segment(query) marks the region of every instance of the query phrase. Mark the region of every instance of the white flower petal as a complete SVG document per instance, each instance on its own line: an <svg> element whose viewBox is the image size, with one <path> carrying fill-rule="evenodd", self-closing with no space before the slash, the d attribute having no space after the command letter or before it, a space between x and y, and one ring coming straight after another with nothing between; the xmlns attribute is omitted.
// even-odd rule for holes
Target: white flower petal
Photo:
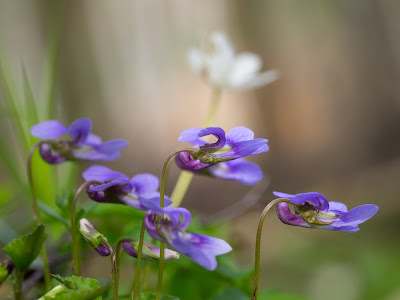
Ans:
<svg viewBox="0 0 400 300"><path fill-rule="evenodd" d="M269 70L262 73L256 75L252 78L248 80L248 82L243 84L242 86L237 86L233 88L245 90L259 87L265 85L266 85L276 80L280 77L280 72L276 70Z"/></svg>
<svg viewBox="0 0 400 300"><path fill-rule="evenodd" d="M261 69L262 62L260 57L258 55L251 53L243 53L238 55L237 55L231 67L229 78L229 85L233 87L239 87L247 83L255 77L254 75Z"/></svg>
<svg viewBox="0 0 400 300"><path fill-rule="evenodd" d="M204 55L199 49L195 48L190 48L188 51L187 55L189 64L194 73L198 74L202 74L201 73L205 66L204 63Z"/></svg>

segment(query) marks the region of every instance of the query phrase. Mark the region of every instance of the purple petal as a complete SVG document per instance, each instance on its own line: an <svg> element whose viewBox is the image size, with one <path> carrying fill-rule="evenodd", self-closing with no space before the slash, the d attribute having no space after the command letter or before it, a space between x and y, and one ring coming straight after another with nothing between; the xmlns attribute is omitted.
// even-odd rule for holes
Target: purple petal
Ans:
<svg viewBox="0 0 400 300"><path fill-rule="evenodd" d="M303 220L299 214L292 214L289 207L287 203L281 202L283 203L278 203L276 206L276 210L278 218L284 223L289 225L296 226L311 228L312 226L304 220ZM282 197L285 198L287 197Z"/></svg>
<svg viewBox="0 0 400 300"><path fill-rule="evenodd" d="M192 233L180 233L176 235L171 244L176 250L189 257L197 263L208 270L213 270L217 267L217 263L216 256L224 254L230 252L232 249L230 245L223 240L216 238L204 235Z"/></svg>
<svg viewBox="0 0 400 300"><path fill-rule="evenodd" d="M52 164L58 164L64 162L66 159L63 157L58 153L52 150L52 146L46 143L44 143L40 145L39 152L41 156L47 163Z"/></svg>
<svg viewBox="0 0 400 300"><path fill-rule="evenodd" d="M276 196L284 198L289 198L292 204L302 204L306 202L310 202L314 204L315 206L321 210L326 210L330 207L328 201L325 196L319 193L314 192L302 193L294 195L293 195L277 192L272 193Z"/></svg>
<svg viewBox="0 0 400 300"><path fill-rule="evenodd" d="M266 139L256 139L247 141L242 141L232 144L227 144L227 146L233 147L233 148L225 152L214 155L220 158L233 159L239 158L251 155L257 154L268 151L269 147L265 144L268 142Z"/></svg>
<svg viewBox="0 0 400 300"><path fill-rule="evenodd" d="M79 159L89 161L112 161L118 159L120 156L119 152L109 153L105 153L95 150L91 150L89 151L71 151L73 155L76 159Z"/></svg>
<svg viewBox="0 0 400 300"><path fill-rule="evenodd" d="M110 182L102 184L97 185L91 188L90 191L98 192L99 191L103 191L113 186L121 185L120 189L124 191L128 191L128 192L133 188L131 187L129 179L125 178L118 178L116 179L115 179Z"/></svg>
<svg viewBox="0 0 400 300"><path fill-rule="evenodd" d="M213 176L227 180L234 180L242 183L248 185L253 185L263 178L263 174L260 168L257 164L240 159L230 161L226 162L222 162L211 167L208 170Z"/></svg>
<svg viewBox="0 0 400 300"><path fill-rule="evenodd" d="M97 165L93 165L85 170L82 174L82 177L87 181L95 181L104 182L118 178L127 178L129 181L129 178L123 174L112 170L104 166Z"/></svg>
<svg viewBox="0 0 400 300"><path fill-rule="evenodd" d="M159 186L159 181L158 177L152 174L144 173L146 174L139 174L135 176L131 179L131 183L135 191L138 195L146 193L153 192L157 190Z"/></svg>
<svg viewBox="0 0 400 300"><path fill-rule="evenodd" d="M144 207L141 202L140 199L137 199L128 195L118 195L118 200L127 205L131 207L139 210L146 211L149 209L145 207Z"/></svg>
<svg viewBox="0 0 400 300"><path fill-rule="evenodd" d="M327 226L327 229L333 228L337 228L337 230L341 230L340 228L352 226L356 227L360 224L366 221L375 215L379 209L379 207L375 205L371 204L362 205L357 207L353 209L348 212L340 214L338 220L331 224Z"/></svg>
<svg viewBox="0 0 400 300"><path fill-rule="evenodd" d="M84 145L90 145L88 146L94 147L98 146L102 144L102 139L98 136L94 134L89 134L84 143L86 144Z"/></svg>
<svg viewBox="0 0 400 300"><path fill-rule="evenodd" d="M198 159L192 159L190 153L186 152L180 152L175 156L175 160L178 166L182 169L189 171L195 172L211 166L214 164L205 163L201 161Z"/></svg>
<svg viewBox="0 0 400 300"><path fill-rule="evenodd" d="M142 208L142 210L151 210L157 213L163 213L163 209L161 209L160 204L160 196L158 192L157 195L158 196L153 197L149 198L151 197L144 198L146 197L140 197L140 201ZM166 207L172 204L172 201L168 198L170 197L165 196L164 199L164 207Z"/></svg>
<svg viewBox="0 0 400 300"><path fill-rule="evenodd" d="M227 143L233 144L237 142L250 140L254 139L254 132L248 128L243 126L237 126L239 127L235 127L230 130L227 135Z"/></svg>
<svg viewBox="0 0 400 300"><path fill-rule="evenodd" d="M128 146L130 144L125 140L120 139L116 139L114 140L110 140L103 143L97 148L96 149L100 152L104 153L105 154L113 154Z"/></svg>
<svg viewBox="0 0 400 300"><path fill-rule="evenodd" d="M199 138L204 137L210 135L216 136L215 137L219 140L215 143L212 143L213 147L223 147L226 141L224 129L217 127L208 127L206 128L193 128L186 130L184 130L178 139L179 142L188 142L192 144L193 145L198 145L203 146L209 143Z"/></svg>
<svg viewBox="0 0 400 300"><path fill-rule="evenodd" d="M59 122L55 120L49 120L40 123L36 125L32 126L30 131L32 135L38 138L43 139L55 139L68 132L67 128Z"/></svg>
<svg viewBox="0 0 400 300"><path fill-rule="evenodd" d="M82 118L73 122L70 126L68 130L68 133L70 133L75 144L80 144L84 142L87 138L92 128L92 124L90 120L87 118Z"/></svg>
<svg viewBox="0 0 400 300"><path fill-rule="evenodd" d="M110 252L108 248L101 244L96 248L94 249L102 256L109 256L110 254Z"/></svg>
<svg viewBox="0 0 400 300"><path fill-rule="evenodd" d="M289 194L283 193L275 191L274 190L273 194L278 197L281 198L285 198L289 199L295 196L291 194Z"/></svg>
<svg viewBox="0 0 400 300"><path fill-rule="evenodd" d="M137 258L137 255L134 248L133 247L130 242L123 242L123 247L126 253L131 256Z"/></svg>
<svg viewBox="0 0 400 300"><path fill-rule="evenodd" d="M329 204L329 211L330 211L347 212L348 210L346 205L342 203L333 201L330 201Z"/></svg>

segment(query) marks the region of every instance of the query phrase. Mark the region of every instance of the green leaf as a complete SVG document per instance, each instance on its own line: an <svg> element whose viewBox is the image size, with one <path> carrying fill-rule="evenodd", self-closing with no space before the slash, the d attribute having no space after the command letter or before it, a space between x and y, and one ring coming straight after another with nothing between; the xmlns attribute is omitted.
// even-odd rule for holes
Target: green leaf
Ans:
<svg viewBox="0 0 400 300"><path fill-rule="evenodd" d="M98 280L90 278L86 278L77 276L65 277L65 278L58 275L54 275L52 274L51 276L58 281L63 284L69 289L78 290L91 289L89 288L97 287L99 284Z"/></svg>
<svg viewBox="0 0 400 300"><path fill-rule="evenodd" d="M24 98L25 102L24 102L26 109L25 117L29 127L39 122L39 116L38 118L37 108L35 103L35 99L33 91L26 68L24 64L22 64L23 83L24 91Z"/></svg>
<svg viewBox="0 0 400 300"><path fill-rule="evenodd" d="M21 236L7 244L3 249L10 257L13 262L15 267L21 272L27 271L29 267L38 255L47 236L45 232L45 228L42 224L35 229L32 233Z"/></svg>
<svg viewBox="0 0 400 300"><path fill-rule="evenodd" d="M45 300L88 300L97 299L95 298L102 299L100 298L99 298L106 288L106 286L98 286L96 287L95 287L83 290L62 290L54 295L46 296L45 294L44 299Z"/></svg>
<svg viewBox="0 0 400 300"><path fill-rule="evenodd" d="M248 300L249 298L249 297L239 290L231 287L228 287L221 292L216 294L215 296L210 299L213 300L232 300L230 299L239 300Z"/></svg>
<svg viewBox="0 0 400 300"><path fill-rule="evenodd" d="M62 277L58 275L54 275L50 275L56 280L63 284L63 285L70 290L57 293L56 298L49 298L44 297L44 300L51 299L75 299L79 300L92 299L101 300L101 297L99 297L105 289L105 286L99 286L99 282L95 279L76 276L66 277ZM101 289L101 292L96 292Z"/></svg>
<svg viewBox="0 0 400 300"><path fill-rule="evenodd" d="M38 204L41 211L42 211L49 216L61 222L65 225L66 225L67 229L70 229L70 222L62 216L54 209L44 203L39 200L38 199Z"/></svg>

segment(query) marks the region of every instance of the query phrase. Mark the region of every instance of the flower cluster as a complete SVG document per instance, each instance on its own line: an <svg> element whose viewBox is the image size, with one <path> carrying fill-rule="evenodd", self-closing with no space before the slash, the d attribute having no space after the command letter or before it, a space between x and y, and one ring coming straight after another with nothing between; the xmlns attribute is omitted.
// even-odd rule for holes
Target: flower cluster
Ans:
<svg viewBox="0 0 400 300"><path fill-rule="evenodd" d="M118 297L118 269L116 256L122 247L128 255L138 258L137 269L140 273L140 258L160 262L161 283L162 281L163 260L168 261L178 259L181 253L209 271L217 268L217 256L228 253L233 249L227 242L221 239L188 231L192 218L191 213L184 207L173 207L173 201L165 195L167 164L174 155L176 163L181 169L197 174L239 182L248 185L255 185L264 175L257 164L244 160L249 156L264 153L269 150L268 140L261 138L255 138L254 132L247 127L239 126L233 128L226 134L221 127L191 128L183 131L178 139L179 142L190 143L192 147L176 149L167 159L162 170L161 180L152 174L144 173L130 177L101 165L92 165L81 174L85 182L79 189L72 202L71 217L71 228L75 271L79 272L79 245L75 240L75 207L79 192L85 190L89 198L100 203L122 204L145 212L139 241L127 238L118 241L116 254L104 235L98 232L87 219L80 219L80 232L85 240L102 256L110 256L112 260L114 300ZM259 275L261 230L266 212L275 204L278 217L285 224L310 228L319 228L335 231L355 232L359 230L358 226L376 214L379 208L371 204L362 205L349 211L344 203L329 201L321 193L306 193L294 195L274 191L274 195L280 198L270 202L263 212L257 234L256 260L253 300L257 297ZM31 134L41 139L34 147L38 146L40 154L48 164L57 164L67 161L111 161L119 158L121 150L129 144L124 140L113 140L102 142L101 138L91 133L93 123L85 117L73 122L68 128L56 120L49 120L31 127ZM189 61L194 71L202 76L218 91L222 89L249 89L269 83L277 79L278 73L273 70L260 73L261 60L257 55L249 53L236 54L228 38L222 32L213 32L210 37L215 51L208 52L198 48L191 49L189 53ZM152 238L161 242L159 247L144 241L145 229ZM135 275L135 288L138 289L139 279ZM136 300L137 290L132 293L132 298ZM162 296L158 287L157 300ZM289 205L294 206L294 213L291 212ZM171 249L164 249L165 242ZM12 265L6 267L9 274ZM175 206L179 206L180 202L175 200ZM29 163L32 157L33 149L30 153ZM38 201L32 192L34 201ZM35 210L39 206L35 203Z"/></svg>

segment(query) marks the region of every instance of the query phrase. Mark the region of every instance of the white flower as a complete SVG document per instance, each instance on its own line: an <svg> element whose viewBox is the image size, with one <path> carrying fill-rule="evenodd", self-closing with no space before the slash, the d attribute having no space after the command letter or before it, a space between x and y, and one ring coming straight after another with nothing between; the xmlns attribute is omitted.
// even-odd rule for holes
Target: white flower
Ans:
<svg viewBox="0 0 400 300"><path fill-rule="evenodd" d="M276 70L270 70L260 73L262 62L260 57L255 54L246 52L235 55L234 48L229 39L223 32L212 32L209 38L214 48L214 52L210 53L199 48L191 48L188 52L188 57L189 63L193 71L204 78L215 87L223 89L238 89L245 90L254 88L271 83L279 77L279 72Z"/></svg>

